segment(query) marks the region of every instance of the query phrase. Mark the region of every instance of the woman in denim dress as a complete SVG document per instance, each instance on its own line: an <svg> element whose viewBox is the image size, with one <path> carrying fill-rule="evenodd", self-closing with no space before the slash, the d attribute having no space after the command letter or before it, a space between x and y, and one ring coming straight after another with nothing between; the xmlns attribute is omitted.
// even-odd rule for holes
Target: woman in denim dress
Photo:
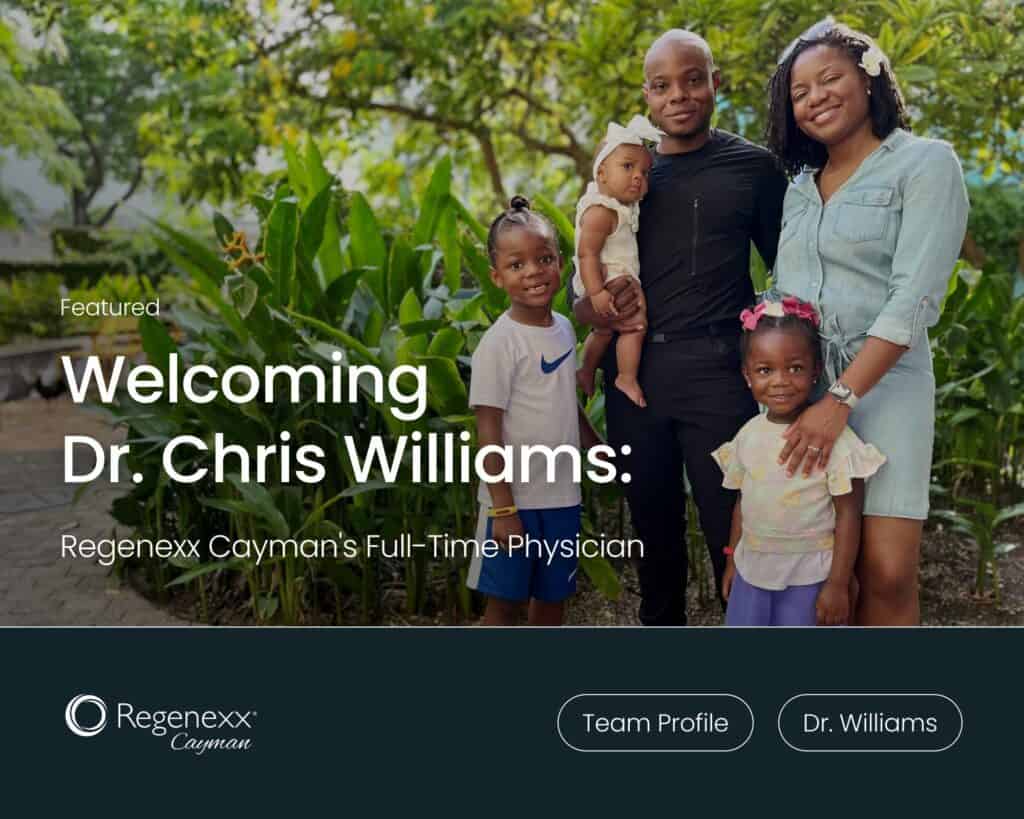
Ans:
<svg viewBox="0 0 1024 819"><path fill-rule="evenodd" d="M778 255L773 272L776 290L813 303L824 317L821 332L826 364L822 399L808 408L786 433L787 443L779 456L792 473L826 467L835 441L846 424L885 455L889 461L866 483L861 548L855 572L860 586L855 622L862 625L911 625L919 623L918 571L921 534L927 514L934 427L934 380L927 328L935 324L965 233L969 205L959 162L949 144L910 135L904 104L887 59L868 37L828 20L808 30L785 51L772 79L768 143L793 180L786 194Z"/></svg>

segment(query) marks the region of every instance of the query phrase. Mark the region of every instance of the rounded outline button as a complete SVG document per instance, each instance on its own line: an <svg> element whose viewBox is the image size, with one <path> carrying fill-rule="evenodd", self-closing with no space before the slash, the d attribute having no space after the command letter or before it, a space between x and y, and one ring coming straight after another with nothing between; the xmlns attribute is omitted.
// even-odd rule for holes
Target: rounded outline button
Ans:
<svg viewBox="0 0 1024 819"><path fill-rule="evenodd" d="M755 725L754 712L748 703L736 694L718 692L714 693L691 692L687 693L665 692L645 692L641 693L615 692L586 692L574 695L563 703L556 716L556 730L563 743L572 750L582 753L732 753L744 747L752 737ZM675 748L660 749L656 748L599 748L589 749L577 747L568 742L561 730L561 716L566 706L572 701L582 697L701 697L732 698L742 703L749 713L751 722L750 730L746 738L736 747L727 749Z"/></svg>
<svg viewBox="0 0 1024 819"><path fill-rule="evenodd" d="M965 726L965 720L962 710L956 701L947 695L933 692L865 692L859 693L833 692L800 693L787 700L780 708L777 717L777 730L782 741L792 750L803 753L936 753L943 752L956 745L963 733ZM960 728L955 738L947 746L932 749L926 748L917 749L913 748L881 748L875 749L857 748L806 749L795 746L787 739L782 730L781 721L783 712L793 701L804 697L937 697L948 701L955 707L960 719Z"/></svg>

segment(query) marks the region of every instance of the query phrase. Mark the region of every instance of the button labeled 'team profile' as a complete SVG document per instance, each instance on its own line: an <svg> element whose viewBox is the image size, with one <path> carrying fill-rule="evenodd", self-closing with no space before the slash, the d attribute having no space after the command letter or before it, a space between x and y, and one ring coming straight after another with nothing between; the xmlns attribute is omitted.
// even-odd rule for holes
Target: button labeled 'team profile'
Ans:
<svg viewBox="0 0 1024 819"><path fill-rule="evenodd" d="M581 752L731 752L746 744L753 732L754 720L752 711L745 701L732 694L708 693L692 694L614 693L610 694L579 694L566 701L559 710L556 722L558 734L568 747Z"/></svg>

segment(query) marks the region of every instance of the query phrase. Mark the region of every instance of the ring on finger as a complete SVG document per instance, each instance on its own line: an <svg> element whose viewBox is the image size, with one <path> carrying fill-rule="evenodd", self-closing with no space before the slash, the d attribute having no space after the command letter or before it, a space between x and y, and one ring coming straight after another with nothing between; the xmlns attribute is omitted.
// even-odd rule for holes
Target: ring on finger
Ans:
<svg viewBox="0 0 1024 819"><path fill-rule="evenodd" d="M823 450L821 448L812 446L808 446L806 450L817 453L819 453Z"/></svg>

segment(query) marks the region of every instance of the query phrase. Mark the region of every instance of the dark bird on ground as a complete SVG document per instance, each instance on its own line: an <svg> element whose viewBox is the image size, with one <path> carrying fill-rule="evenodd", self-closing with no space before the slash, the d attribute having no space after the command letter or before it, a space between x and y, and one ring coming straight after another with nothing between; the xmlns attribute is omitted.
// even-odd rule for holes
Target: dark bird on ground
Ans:
<svg viewBox="0 0 1024 819"><path fill-rule="evenodd" d="M38 376L35 382L34 387L41 397L48 402L58 397L62 394L67 391L67 384L62 375L55 365L51 365Z"/></svg>

